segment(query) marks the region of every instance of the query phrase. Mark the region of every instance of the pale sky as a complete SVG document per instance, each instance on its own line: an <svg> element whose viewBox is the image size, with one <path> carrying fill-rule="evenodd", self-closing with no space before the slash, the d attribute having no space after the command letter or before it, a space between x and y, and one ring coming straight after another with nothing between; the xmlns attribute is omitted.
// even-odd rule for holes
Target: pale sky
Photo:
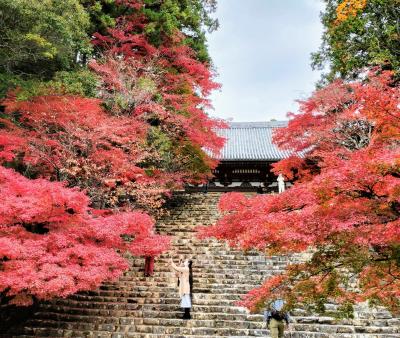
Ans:
<svg viewBox="0 0 400 338"><path fill-rule="evenodd" d="M210 115L235 121L268 121L272 119L285 120L288 111L297 111L296 99L305 99L311 94L320 75L317 71L312 71L310 64L310 54L318 50L321 41L322 29L319 14L323 7L321 0L218 0L218 9L215 15L219 19L220 28L208 37L210 54L219 74L217 81L223 85L221 91L214 93L211 98L215 109Z"/></svg>

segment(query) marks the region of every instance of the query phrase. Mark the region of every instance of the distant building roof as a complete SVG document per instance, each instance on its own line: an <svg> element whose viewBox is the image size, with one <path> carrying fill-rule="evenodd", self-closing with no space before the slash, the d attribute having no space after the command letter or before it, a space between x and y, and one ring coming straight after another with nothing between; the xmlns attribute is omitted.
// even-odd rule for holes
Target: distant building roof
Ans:
<svg viewBox="0 0 400 338"><path fill-rule="evenodd" d="M287 150L281 150L275 145L272 142L273 131L278 128L287 127L287 121L273 121L269 122L230 122L228 129L218 129L217 134L227 139L225 144L218 157L219 160L232 161L242 160L265 161L277 161L290 156L291 152Z"/></svg>

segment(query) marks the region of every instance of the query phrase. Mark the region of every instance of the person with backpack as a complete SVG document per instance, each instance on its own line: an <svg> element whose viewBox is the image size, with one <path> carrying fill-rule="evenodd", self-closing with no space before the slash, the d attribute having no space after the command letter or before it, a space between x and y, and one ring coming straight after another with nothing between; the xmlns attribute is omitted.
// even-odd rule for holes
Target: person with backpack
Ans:
<svg viewBox="0 0 400 338"><path fill-rule="evenodd" d="M289 316L287 312L283 310L284 305L284 301L279 299L272 302L269 310L264 311L264 318L270 331L272 338L283 338L285 329L285 322L287 327L289 327Z"/></svg>
<svg viewBox="0 0 400 338"><path fill-rule="evenodd" d="M175 271L179 272L179 294L181 298L181 306L184 310L184 314L182 318L186 320L191 319L191 315L190 312L192 305L193 280L192 265L192 261L187 259L184 262L183 267L175 265L171 257L170 262L171 266Z"/></svg>

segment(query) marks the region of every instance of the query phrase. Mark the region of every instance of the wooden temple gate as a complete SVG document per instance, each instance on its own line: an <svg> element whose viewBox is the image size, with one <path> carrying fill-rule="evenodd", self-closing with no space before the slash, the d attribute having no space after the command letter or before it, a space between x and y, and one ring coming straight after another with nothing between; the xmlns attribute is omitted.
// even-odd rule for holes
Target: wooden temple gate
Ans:
<svg viewBox="0 0 400 338"><path fill-rule="evenodd" d="M286 121L273 121L269 122L233 122L229 123L229 128L225 129L218 129L218 134L227 139L225 145L217 157L220 161L217 168L213 170L213 177L206 186L188 187L188 190L219 191L247 191L266 192L277 191L277 177L272 171L272 164L291 155L291 151L278 149L273 143L272 139L274 130L288 126Z"/></svg>

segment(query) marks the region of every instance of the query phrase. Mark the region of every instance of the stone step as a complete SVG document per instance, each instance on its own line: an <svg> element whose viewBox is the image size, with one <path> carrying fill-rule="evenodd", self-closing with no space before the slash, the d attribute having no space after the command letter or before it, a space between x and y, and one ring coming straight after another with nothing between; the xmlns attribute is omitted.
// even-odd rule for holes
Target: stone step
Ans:
<svg viewBox="0 0 400 338"><path fill-rule="evenodd" d="M265 330L242 328L220 327L208 327L192 326L191 321L182 322L180 326L170 326L166 327L153 325L154 326L144 325L137 325L135 328L137 333L148 333L170 335L180 335L185 338L188 335L201 335L205 337L216 337L237 335L248 336L253 336L262 337L267 335L267 331Z"/></svg>
<svg viewBox="0 0 400 338"><path fill-rule="evenodd" d="M136 337L138 338L203 338L208 337L210 336L198 335L186 335L183 337L183 336L179 334L178 335L172 334L174 335L168 334L169 335L159 334L140 334ZM240 338L245 338L251 337L249 338L261 337L259 336L253 336L247 335L245 336L240 336ZM232 338L237 336L218 336L221 338ZM262 337L266 337L268 336L264 336Z"/></svg>
<svg viewBox="0 0 400 338"><path fill-rule="evenodd" d="M98 292L98 296L93 295L89 295L79 294L73 295L68 298L70 300L84 301L103 302L108 302L123 301L133 303L135 299L140 298L149 298L172 299L178 299L178 295L175 288L171 288L169 292L165 291L165 289L159 289L163 291L151 291L147 290L141 291L124 292L120 291ZM197 300L212 299L225 299L229 300L234 299L240 299L243 295L243 290L237 290L237 292L226 293L222 291L217 293L203 293L197 292L193 296L193 302L196 302Z"/></svg>
<svg viewBox="0 0 400 338"><path fill-rule="evenodd" d="M157 221L156 228L159 233L173 235L173 258L176 263L180 255L194 259L194 288L192 320L183 322L176 285L177 279L168 262L171 251L156 258L154 276L150 277L143 277L144 258L129 257L131 268L117 281L111 281L103 284L98 290L80 293L66 298L41 303L31 318L23 325L12 329L5 335L0 334L0 338L24 337L123 338L201 338L224 337L236 338L268 336L262 314L250 314L243 308L237 306L237 302L244 293L262 283L265 278L282 272L290 261L297 258L293 256L266 257L255 251L244 253L214 239L200 240L196 237L196 226L214 224L219 216L217 207L221 193L198 194L180 194L170 205L175 205L167 215ZM292 311L291 338L324 338L328 337L347 338L387 338L400 337L400 318L394 318L384 309L372 310L358 306L355 319L338 321L331 317L315 316L302 309ZM334 311L338 306L334 304L327 304L328 311Z"/></svg>
<svg viewBox="0 0 400 338"><path fill-rule="evenodd" d="M255 274L261 271L270 272L272 271L277 272L281 272L284 270L284 266L281 264L266 264L262 262L240 261L231 262L230 260L224 261L210 261L205 263L199 262L195 259L192 259L193 265L193 272L200 273L204 272L211 273L225 272L225 270L241 270L236 272L240 273L242 271L242 273L253 273ZM157 261L155 262L154 271L157 272L171 272L173 271L171 267L165 263ZM132 269L138 268L138 270L143 270L143 262L132 264Z"/></svg>
<svg viewBox="0 0 400 338"><path fill-rule="evenodd" d="M54 301L55 305L59 305L66 306L67 304L71 304L71 307L79 307L79 305L90 308L95 307L103 309L106 308L111 308L119 310L133 310L138 309L138 306L145 304L157 305L158 304L176 304L177 307L180 301L178 297L172 298L156 299L138 297L136 298L130 298L124 302L109 301L109 302L99 300L89 299L85 301L79 300L68 299L64 300L60 299ZM230 307L236 305L237 299L219 299L216 297L209 297L204 299L200 298L195 298L193 302L194 305L199 305L203 306L207 305L214 306L218 305L223 306Z"/></svg>
<svg viewBox="0 0 400 338"><path fill-rule="evenodd" d="M121 316L120 312L106 309L94 309L68 308L49 306L47 307L41 306L40 310L34 314L35 319L49 319L57 317L71 318L71 320L81 317L87 321L94 322L98 321L100 322L120 324L129 324L129 321L135 318L155 318L174 319L182 317L182 310L176 306L172 308L166 308L158 310L148 309L142 307L140 310L131 310L128 317ZM255 321L259 322L263 320L261 315L251 315L244 313L202 312L200 307L195 306L192 310L192 318L200 320L226 320ZM219 310L224 312L224 309Z"/></svg>
<svg viewBox="0 0 400 338"><path fill-rule="evenodd" d="M58 314L86 316L85 318L93 317L93 320L100 320L97 316L108 316L113 315L118 316L123 320L140 317L159 318L178 318L182 312L177 305L162 305L158 307L149 306L140 308L140 310L131 310L127 318L123 318L120 311L115 311L108 309L83 309L78 307L74 308L59 307L49 304L42 304L39 312L35 313L35 317L46 318L47 314L51 317L53 313ZM210 310L209 307L195 305L192 312L195 319L203 319L214 320L223 319L255 321L262 321L262 315L252 315L248 314L239 308L233 313L225 313L228 308L224 307L217 307L211 312L204 312ZM355 332L356 330L349 331L349 327L353 327L352 322L344 320L340 321L331 317L302 317L298 316L294 318L295 324L293 324L296 329L304 330L307 326L318 324L330 326L333 325L342 330L339 332ZM395 330L399 330L399 326L398 319L386 319L388 320L375 321L374 325L381 324L373 328L375 331L382 327L391 328ZM370 319L359 319L355 327L370 327ZM118 322L118 320L114 320L111 322Z"/></svg>
<svg viewBox="0 0 400 338"><path fill-rule="evenodd" d="M144 337L144 334L157 334L166 337L177 335L181 337L193 336L208 337L227 337L235 335L263 337L267 336L267 330L251 329L241 329L226 327L209 327L193 326L194 321L187 321L179 320L179 326L140 325L128 326L115 326L107 324L96 325L96 329L84 323L78 323L75 328L72 323L66 323L55 321L43 321L39 323L44 327L38 327L31 329L27 328L24 332L26 336L37 337L70 337L77 338L81 337L112 338L136 338L139 336Z"/></svg>
<svg viewBox="0 0 400 338"><path fill-rule="evenodd" d="M253 283L253 287L251 284L232 286L217 284L211 284L202 288L195 284L194 287L195 296L204 294L209 295L215 295L217 296L221 294L230 296L239 294L244 295L248 291L249 291L258 285ZM162 291L169 291L171 295L176 294L177 292L176 282L171 283L159 283L156 285L141 286L140 288L136 288L136 292L145 291L157 292ZM127 285L118 286L104 286L105 289L99 290L100 296L107 296L107 291L109 295L110 294L114 294L117 292L128 292L134 288L135 284Z"/></svg>
<svg viewBox="0 0 400 338"><path fill-rule="evenodd" d="M196 289L196 293L212 293L220 291L229 291L227 292L221 292L224 293L229 293L230 290L243 289L253 289L256 285L255 283L241 284L229 284L227 283L223 284L211 282L205 284L200 284L194 283L194 288ZM150 282L141 286L142 289L147 288L165 288L171 290L176 289L177 281L173 276L170 280L166 281L160 281L153 284ZM118 290L131 289L137 284L133 282L122 282L120 285L116 284L107 284L103 285L101 289L102 291L113 290ZM205 285L205 287L201 287L201 285Z"/></svg>
<svg viewBox="0 0 400 338"><path fill-rule="evenodd" d="M245 274L249 276L258 275L263 274L261 275L268 276L275 275L279 273L283 272L283 270L277 269L271 269L260 267L256 269L252 268L252 269L247 266L242 268L240 266L234 267L236 266L229 266L229 267L221 265L222 266L210 267L205 271L204 269L193 268L194 276L197 273L204 273L209 275L218 274L222 274L231 275L233 278L232 274ZM169 267L165 266L159 266L156 264L154 271L154 277L159 275L164 276L174 276L175 274ZM135 272L140 275L144 271L141 269L137 269Z"/></svg>
<svg viewBox="0 0 400 338"><path fill-rule="evenodd" d="M109 318L94 316L85 316L54 313L50 313L46 314L42 313L40 317L31 319L27 324L40 326L42 323L46 323L46 326L51 326L55 328L61 328L66 329L77 328L85 330L89 330L92 328L99 331L125 332L133 326L161 326L165 328L172 327L178 327L187 322L181 319L182 313L177 312L176 317L172 318L155 317ZM251 329L255 330L264 328L264 323L258 321L211 319L198 319L194 317L187 323L191 327L214 328Z"/></svg>
<svg viewBox="0 0 400 338"><path fill-rule="evenodd" d="M41 304L40 309L44 309L56 311L67 312L72 311L76 314L81 313L92 313L92 311L96 311L105 315L114 314L112 315L123 316L123 313L128 313L129 316L136 311L147 311L168 312L181 311L177 302L171 304L165 303L142 304L138 304L139 306L128 311L122 311L118 309L114 310L111 306L109 307L100 308L96 306L95 302L90 303L90 304L94 303L92 308L86 307L86 303L74 302L70 301L65 304L59 304L61 301L56 301L57 304ZM246 310L242 307L232 306L212 305L208 303L205 305L193 304L193 313L217 313L223 315L227 314L240 315L244 314L248 315ZM251 315L255 318L259 318L261 321L262 315Z"/></svg>
<svg viewBox="0 0 400 338"><path fill-rule="evenodd" d="M279 259L275 257L267 257L245 256L239 257L239 254L235 255L226 255L214 256L215 254L210 250L203 254L197 254L193 257L193 261L196 267L206 268L214 264L218 264L241 265L256 266L261 265L265 267L267 266L272 268L277 267L284 267L286 263L284 260ZM168 266L168 260L163 257L156 259L156 263L165 264ZM143 264L143 259L132 261L132 266L140 266L140 264Z"/></svg>
<svg viewBox="0 0 400 338"><path fill-rule="evenodd" d="M349 334L343 333L339 334L335 334L316 332L301 331L297 331L295 332L287 333L286 336L292 338L334 338L332 337L339 338L399 338L399 336L395 334L396 335L390 334L381 335L371 334L359 334L353 333Z"/></svg>
<svg viewBox="0 0 400 338"><path fill-rule="evenodd" d="M97 330L103 330L120 331L130 326L145 325L152 325L165 327L178 326L182 321L180 318L181 312L174 312L174 316L170 318L155 316L155 312L144 312L143 315L147 314L147 316L135 318L133 313L131 317L123 318L119 318L95 316L85 316L50 312L37 314L38 318L33 319L29 324L37 325L47 321L47 325L57 325L56 328L65 328L70 329L73 327L84 329L93 328ZM292 332L301 331L335 334L366 333L369 334L391 334L400 333L398 327L392 327L378 326L355 326L347 325L327 324L315 326L315 324L300 324L296 323L291 325ZM249 320L245 318L233 320L235 318L223 319L218 317L214 319L210 318L204 319L197 318L195 312L190 322L192 326L199 326L205 328L230 328L263 329L265 325L259 321ZM60 322L65 323L65 326L59 326Z"/></svg>
<svg viewBox="0 0 400 338"><path fill-rule="evenodd" d="M204 284L202 283L216 283L222 285L230 285L234 284L235 279L237 284L254 284L255 280L259 282L264 280L264 278L276 275L277 273L272 271L266 272L262 272L258 271L255 273L249 271L247 275L242 270L237 275L237 280L231 275L220 270L218 275L211 272L204 272L204 271L196 273L193 271L194 283ZM178 277L175 272L168 271L162 272L155 270L153 276L145 278L143 270L138 270L135 275L131 273L120 278L120 284L128 284L143 283L143 285L169 282L176 281ZM104 282L104 285L116 285L119 283L114 281Z"/></svg>
<svg viewBox="0 0 400 338"><path fill-rule="evenodd" d="M151 285L135 287L135 284L122 286L118 288L114 287L105 287L104 289L98 290L92 293L80 293L73 295L71 295L69 299L84 299L88 300L91 297L99 298L104 297L127 297L131 298L139 296L141 297L149 295L161 295L167 297L176 297L178 292L175 279L173 282L162 286ZM221 298L225 295L229 297L232 295L235 296L239 295L240 296L244 294L245 286L238 286L238 288L230 287L221 287L218 289L213 290L212 288L201 288L194 284L194 292L193 299L212 298ZM248 284L246 288L251 289Z"/></svg>

